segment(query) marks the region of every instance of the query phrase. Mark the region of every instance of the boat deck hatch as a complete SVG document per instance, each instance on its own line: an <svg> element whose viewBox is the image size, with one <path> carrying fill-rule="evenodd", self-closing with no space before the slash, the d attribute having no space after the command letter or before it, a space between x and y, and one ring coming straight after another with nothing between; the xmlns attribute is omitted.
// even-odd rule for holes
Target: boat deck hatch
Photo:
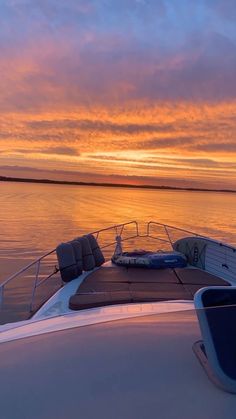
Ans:
<svg viewBox="0 0 236 419"><path fill-rule="evenodd" d="M165 301L170 300L192 300L196 291L203 287L215 285L225 286L230 284L223 280L202 270L190 268L166 269L153 270L147 269L119 267L115 266L107 268L102 267L98 270L93 272L84 280L75 293L69 300L69 307L73 310L78 310L108 305L132 303Z"/></svg>

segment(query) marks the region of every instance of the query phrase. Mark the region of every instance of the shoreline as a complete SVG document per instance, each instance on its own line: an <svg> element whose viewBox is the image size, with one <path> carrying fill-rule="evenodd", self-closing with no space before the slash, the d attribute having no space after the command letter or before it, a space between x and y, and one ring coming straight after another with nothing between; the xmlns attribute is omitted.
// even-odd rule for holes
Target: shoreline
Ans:
<svg viewBox="0 0 236 419"><path fill-rule="evenodd" d="M199 192L207 192L236 193L236 190L224 189L219 189L197 188L191 188L170 186L160 185L162 186L152 185L142 185L122 184L118 184L106 182L85 182L69 181L65 181L46 179L21 178L15 177L0 176L0 182L12 182L29 183L52 184L61 185L84 186L104 187L121 188L143 189L156 190L190 191Z"/></svg>

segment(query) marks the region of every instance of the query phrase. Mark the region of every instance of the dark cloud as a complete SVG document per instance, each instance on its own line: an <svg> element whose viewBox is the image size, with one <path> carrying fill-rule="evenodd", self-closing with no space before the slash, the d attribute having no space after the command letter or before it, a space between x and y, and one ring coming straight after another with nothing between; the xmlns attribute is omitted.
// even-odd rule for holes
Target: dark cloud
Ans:
<svg viewBox="0 0 236 419"><path fill-rule="evenodd" d="M197 135L192 136L188 135L182 137L174 136L170 138L155 138L141 142L137 143L136 148L141 149L151 150L166 149L179 149L177 150L185 149L191 151L195 150L196 151L214 152L218 153L223 151L227 153L236 152L236 141L225 141L217 142L217 140L209 138L209 134L203 135Z"/></svg>
<svg viewBox="0 0 236 419"><path fill-rule="evenodd" d="M236 163L231 161L232 162L221 162L208 158L182 158L176 157L171 159L171 158L163 156L161 157L157 157L153 156L149 157L145 156L146 157L128 158L128 157L109 155L98 154L94 155L88 155L89 158L93 160L101 160L113 162L122 162L137 163L137 165L132 167L140 168L140 165L148 164L148 170L158 169L159 164L164 165L172 170L178 169L182 170L183 167L188 167L192 169L197 168L197 169L201 168L208 170L208 168L230 169L235 170L236 168Z"/></svg>
<svg viewBox="0 0 236 419"><path fill-rule="evenodd" d="M53 154L73 156L78 156L80 155L78 151L75 149L71 147L63 146L56 146L58 147L53 147L35 148L31 149L19 148L13 149L12 151L17 153L28 154L36 153L45 154Z"/></svg>
<svg viewBox="0 0 236 419"><path fill-rule="evenodd" d="M195 144L189 147L191 149L208 152L216 152L216 153L220 152L224 152L228 153L232 152L236 152L236 140L233 142L210 142Z"/></svg>
<svg viewBox="0 0 236 419"><path fill-rule="evenodd" d="M59 119L61 120L46 121L48 120L38 121L32 121L27 124L30 128L39 130L60 128L67 129L80 129L83 131L111 132L117 134L121 133L130 134L134 134L144 132L164 132L175 131L173 124L153 123L117 123L108 121L92 120L87 119L75 121L77 120Z"/></svg>
<svg viewBox="0 0 236 419"><path fill-rule="evenodd" d="M71 147L65 146L58 146L56 147L49 147L45 148L42 152L46 154L57 154L62 155L75 156L79 156L80 154L76 149Z"/></svg>
<svg viewBox="0 0 236 419"><path fill-rule="evenodd" d="M230 162L222 162L218 161L208 158L183 158L183 159L176 157L173 161L174 164L177 164L194 166L206 168L208 168L230 169L235 170L236 168L236 163L232 161Z"/></svg>
<svg viewBox="0 0 236 419"><path fill-rule="evenodd" d="M183 147L188 148L190 144L194 143L198 141L199 141L199 136L176 136L174 135L170 138L156 138L148 139L142 142L142 141L138 142L136 146L137 149L155 150L156 149L168 149L168 148L172 149L176 147Z"/></svg>

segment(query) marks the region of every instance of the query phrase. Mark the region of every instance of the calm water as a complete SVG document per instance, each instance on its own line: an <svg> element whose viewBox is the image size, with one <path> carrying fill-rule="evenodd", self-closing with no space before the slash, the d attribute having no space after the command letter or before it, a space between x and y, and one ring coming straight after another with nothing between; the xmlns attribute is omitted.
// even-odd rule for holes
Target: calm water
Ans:
<svg viewBox="0 0 236 419"><path fill-rule="evenodd" d="M91 187L87 186L80 187L76 186L17 183L0 183L0 216L1 227L0 254L1 262L0 283L11 274L37 257L53 248L60 242L69 240L84 233L131 220L139 220L143 226L149 219L191 230L236 245L236 194L177 191L166 191L118 188ZM19 306L23 301L23 294L26 290L26 285L19 288L17 284L13 284L9 291L9 298L17 295Z"/></svg>

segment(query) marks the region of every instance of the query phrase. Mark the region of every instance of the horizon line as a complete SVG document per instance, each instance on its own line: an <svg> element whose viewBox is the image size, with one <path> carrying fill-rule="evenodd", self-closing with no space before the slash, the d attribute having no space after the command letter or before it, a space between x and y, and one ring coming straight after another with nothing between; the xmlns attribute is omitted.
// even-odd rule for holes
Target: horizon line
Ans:
<svg viewBox="0 0 236 419"><path fill-rule="evenodd" d="M158 186L159 185L145 185L137 184L139 185L121 183L99 182L86 182L72 181L60 180L44 179L26 178L12 177L4 176L0 176L0 182L13 182L32 183L55 184L65 185L84 186L107 187L118 187L125 188L142 189L165 190L171 190L190 191L213 192L219 192L236 193L236 190L230 189L215 189L205 188L187 187L183 187L162 185Z"/></svg>

